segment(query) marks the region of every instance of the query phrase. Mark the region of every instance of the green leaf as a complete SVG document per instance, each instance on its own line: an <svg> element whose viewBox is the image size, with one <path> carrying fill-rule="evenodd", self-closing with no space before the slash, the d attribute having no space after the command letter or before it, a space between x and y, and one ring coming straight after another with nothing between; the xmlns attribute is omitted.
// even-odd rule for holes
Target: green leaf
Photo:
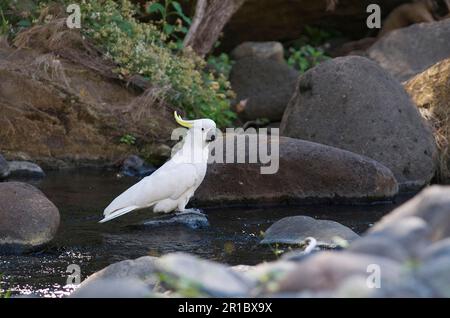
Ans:
<svg viewBox="0 0 450 318"><path fill-rule="evenodd" d="M180 15L184 15L181 5L176 1L172 1L171 3L173 7L177 12Z"/></svg>
<svg viewBox="0 0 450 318"><path fill-rule="evenodd" d="M176 1L171 2L171 3L176 12L179 16L180 17L189 25L192 23L191 19L185 15L180 4Z"/></svg>
<svg viewBox="0 0 450 318"><path fill-rule="evenodd" d="M25 19L21 20L17 23L18 26L26 28L31 26L31 22L29 20Z"/></svg>
<svg viewBox="0 0 450 318"><path fill-rule="evenodd" d="M172 34L173 33L175 28L174 26L169 24L165 24L163 28L164 33L168 35Z"/></svg>
<svg viewBox="0 0 450 318"><path fill-rule="evenodd" d="M165 11L165 10L164 6L159 3L154 3L147 7L146 12L150 14L153 13L159 12L163 15Z"/></svg>

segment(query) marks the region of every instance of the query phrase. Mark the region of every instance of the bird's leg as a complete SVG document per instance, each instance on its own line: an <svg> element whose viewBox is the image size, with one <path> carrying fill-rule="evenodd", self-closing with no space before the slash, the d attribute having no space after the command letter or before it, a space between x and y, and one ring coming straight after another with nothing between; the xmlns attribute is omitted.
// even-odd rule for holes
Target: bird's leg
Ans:
<svg viewBox="0 0 450 318"><path fill-rule="evenodd" d="M206 216L205 215L200 209L190 208L192 209L184 209L175 213L175 215L179 216L182 215L190 214L194 214L202 216Z"/></svg>

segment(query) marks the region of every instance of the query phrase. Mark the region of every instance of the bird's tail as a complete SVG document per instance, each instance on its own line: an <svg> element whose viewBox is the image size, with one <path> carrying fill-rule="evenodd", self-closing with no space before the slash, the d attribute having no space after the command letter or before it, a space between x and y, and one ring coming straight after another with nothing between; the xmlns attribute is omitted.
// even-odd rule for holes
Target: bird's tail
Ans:
<svg viewBox="0 0 450 318"><path fill-rule="evenodd" d="M118 217L137 209L138 209L138 206L131 206L123 208L122 208L105 215L104 218L98 223L104 223Z"/></svg>

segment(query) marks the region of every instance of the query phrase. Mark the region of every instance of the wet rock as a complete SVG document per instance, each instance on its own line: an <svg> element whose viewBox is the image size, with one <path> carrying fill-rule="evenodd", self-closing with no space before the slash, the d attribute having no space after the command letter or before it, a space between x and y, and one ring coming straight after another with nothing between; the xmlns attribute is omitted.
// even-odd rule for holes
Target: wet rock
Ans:
<svg viewBox="0 0 450 318"><path fill-rule="evenodd" d="M217 162L226 157L226 148L227 138L234 138L235 158L234 162L237 162L236 153L245 154L245 163L213 163L209 165L205 179L194 196L195 204L210 205L257 203L304 202L367 202L381 200L387 200L397 194L398 188L396 181L390 170L373 160L347 151L306 141L285 137L275 138L259 136L259 142L250 139L252 144L263 149L268 143L269 152L273 150L272 155L267 161L261 161L261 153L256 163L249 163L249 149L245 142L239 142L237 135L228 135L224 139L218 138L212 149L211 161ZM248 139L256 135L247 135ZM280 149L277 156L276 148Z"/></svg>
<svg viewBox="0 0 450 318"><path fill-rule="evenodd" d="M410 217L406 217L397 222L390 222L383 224L377 224L368 231L368 237L380 239L386 239L392 242L393 245L397 244L400 245L410 258L418 258L426 246L430 244L431 229L428 225L422 218L412 216Z"/></svg>
<svg viewBox="0 0 450 318"><path fill-rule="evenodd" d="M145 298L152 297L154 294L150 288L144 283L138 279L124 278L118 279L101 279L91 284L85 286L81 286L71 294L70 298Z"/></svg>
<svg viewBox="0 0 450 318"><path fill-rule="evenodd" d="M9 162L10 172L10 177L13 178L41 178L45 177L45 173L44 172L40 166L34 163L26 161L11 161Z"/></svg>
<svg viewBox="0 0 450 318"><path fill-rule="evenodd" d="M281 135L308 140L343 149L372 158L392 170L402 189L417 189L429 183L436 170L437 150L432 132L402 86L391 76L374 62L362 57L350 56L338 58L322 63L301 76L297 85L297 89L284 114L280 130Z"/></svg>
<svg viewBox="0 0 450 318"><path fill-rule="evenodd" d="M434 64L449 57L450 55L450 42L446 40L450 37L450 20L446 19L439 22L415 24L409 27L393 31L383 37L372 46L368 51L369 57L377 62L382 67L400 81L404 81L409 79L415 75L422 72Z"/></svg>
<svg viewBox="0 0 450 318"><path fill-rule="evenodd" d="M391 260L381 257L364 255L347 252L321 252L313 255L302 262L297 263L295 269L290 272L279 282L278 292L297 292L304 291L315 292L329 290L334 290L343 282L353 276L361 276L368 277L369 265L376 264L382 273L381 278L381 284L398 279L401 269L399 264Z"/></svg>
<svg viewBox="0 0 450 318"><path fill-rule="evenodd" d="M108 281L128 279L131 280L138 280L144 282L148 285L153 285L156 283L156 279L154 275L155 263L157 259L156 257L148 256L144 256L133 260L125 260L112 264L93 274L83 281L78 290L79 291L82 289L91 290L91 285L97 285L99 281Z"/></svg>
<svg viewBox="0 0 450 318"><path fill-rule="evenodd" d="M268 59L248 57L239 60L234 64L230 76L230 81L234 91L237 95L236 101L247 100L243 111L237 110L241 119L246 120L255 120L259 118L264 118L275 122L281 120L285 109L295 89L295 84L299 74L296 70L283 63Z"/></svg>
<svg viewBox="0 0 450 318"><path fill-rule="evenodd" d="M209 222L205 214L189 213L184 214L164 216L159 218L148 220L142 223L143 226L148 227L154 227L174 225L183 225L188 227L192 229L196 229L205 228L209 226Z"/></svg>
<svg viewBox="0 0 450 318"><path fill-rule="evenodd" d="M450 80L450 59L446 59L434 65L425 71L408 80L405 84L405 88L422 114L429 122L434 129L434 134L437 144L440 145L439 150L439 166L438 177L446 183L445 180L450 180L450 148L445 146L450 143L450 92L448 84Z"/></svg>
<svg viewBox="0 0 450 318"><path fill-rule="evenodd" d="M410 200L382 218L369 232L378 232L390 226L394 227L398 226L400 227L404 220L410 217L417 217L423 219L431 230L428 236L429 240L436 241L449 237L450 237L450 186L432 186L427 188Z"/></svg>
<svg viewBox="0 0 450 318"><path fill-rule="evenodd" d="M168 285L169 289L177 289L177 286L184 286L191 289L191 293L195 292L197 296L226 297L247 297L254 283L242 275L221 264L206 260L202 260L188 254L182 253L172 253L162 257L156 262L157 272L163 275L166 279L163 283Z"/></svg>
<svg viewBox="0 0 450 318"><path fill-rule="evenodd" d="M9 164L8 163L0 153L0 180L6 179L9 176L10 172Z"/></svg>
<svg viewBox="0 0 450 318"><path fill-rule="evenodd" d="M144 177L149 175L153 173L156 169L156 168L150 165L146 164L144 160L138 156L134 155L130 155L124 160L121 166L120 173L122 175L127 176L140 177Z"/></svg>
<svg viewBox="0 0 450 318"><path fill-rule="evenodd" d="M0 250L8 252L19 252L38 247L50 241L56 233L60 222L60 216L57 207L50 201L46 197L41 191L29 184L17 182L5 182L0 184Z"/></svg>
<svg viewBox="0 0 450 318"><path fill-rule="evenodd" d="M283 63L284 61L284 48L280 42L244 42L236 47L231 53L231 56L236 60L238 60L247 57L251 57L265 59L271 59L278 62Z"/></svg>
<svg viewBox="0 0 450 318"><path fill-rule="evenodd" d="M274 244L278 243L285 244L304 245L307 238L312 237L316 239L319 246L332 247L336 247L336 242L335 240L337 237L346 241L350 242L358 238L359 236L349 228L336 222L328 220L317 220L311 217L305 216L293 216L281 219L269 227L264 234L264 238L261 242L261 244Z"/></svg>

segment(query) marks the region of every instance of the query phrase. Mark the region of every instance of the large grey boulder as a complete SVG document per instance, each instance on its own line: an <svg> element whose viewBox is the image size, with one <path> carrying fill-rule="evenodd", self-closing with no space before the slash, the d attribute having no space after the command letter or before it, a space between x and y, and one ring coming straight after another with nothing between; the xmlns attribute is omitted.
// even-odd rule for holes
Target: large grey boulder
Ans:
<svg viewBox="0 0 450 318"><path fill-rule="evenodd" d="M56 233L60 222L60 217L58 209L43 193L33 186L25 183L15 182L5 182L0 184L0 250L11 251L21 251L38 247L50 241Z"/></svg>
<svg viewBox="0 0 450 318"><path fill-rule="evenodd" d="M423 250L430 244L431 228L422 218L415 216L408 216L410 217L405 217L399 222L387 222L384 224L377 224L368 231L367 237L372 238L376 238L380 240L389 240L394 247L397 245L401 246L402 250L407 254L409 259L415 259L419 257ZM386 252L387 253L391 253L394 251Z"/></svg>
<svg viewBox="0 0 450 318"><path fill-rule="evenodd" d="M334 290L346 280L352 277L364 277L366 281L371 272L376 268L382 273L380 277L381 286L388 282L394 281L400 278L401 266L397 263L389 259L381 257L358 254L347 252L319 252L298 263L294 269L285 275L279 283L278 290L281 292L300 292L304 291L315 292L330 290ZM366 284L368 290L371 287Z"/></svg>
<svg viewBox="0 0 450 318"><path fill-rule="evenodd" d="M166 285L168 289L179 291L181 285L195 295L190 296L230 297L242 297L249 296L250 291L254 286L254 281L224 265L206 260L203 260L191 255L183 253L172 253L161 257L156 263L156 270L163 279L162 283Z"/></svg>
<svg viewBox="0 0 450 318"><path fill-rule="evenodd" d="M302 75L299 80L296 91L284 114L280 129L281 135L308 140L340 148L372 158L391 169L402 188L419 188L430 182L436 170L437 150L432 132L407 94L401 84L374 62L366 58L354 56L333 59L320 64Z"/></svg>
<svg viewBox="0 0 450 318"><path fill-rule="evenodd" d="M409 254L399 242L393 241L389 238L385 238L378 236L372 236L368 235L370 236L365 236L355 241L348 247L348 251L360 254L364 254L378 256L388 258L400 262L404 262L409 260L412 258Z"/></svg>
<svg viewBox="0 0 450 318"><path fill-rule="evenodd" d="M332 247L336 245L336 238L342 239L346 241L350 242L358 238L359 236L349 228L337 222L328 220L317 220L311 217L305 216L294 216L290 217L286 217L271 225L264 234L264 238L261 242L261 244L277 244L275 243L302 245L308 237L312 237L316 239L319 246Z"/></svg>
<svg viewBox="0 0 450 318"><path fill-rule="evenodd" d="M11 161L9 162L10 172L10 177L13 178L41 178L45 177L45 173L44 172L40 166L34 163L26 161Z"/></svg>
<svg viewBox="0 0 450 318"><path fill-rule="evenodd" d="M370 202L390 199L398 193L398 185L391 171L376 161L347 151L306 141L284 137L276 138L259 136L259 141L250 140L246 142L240 142L245 136L230 134L223 138L218 138L212 151L215 155L210 157L212 161L220 157L218 153L221 145L225 146L231 137L230 145L234 145L235 153L243 154L247 163L237 163L236 157L233 163L210 163L205 179L194 196L195 204L212 205L233 204L294 202L300 203L335 202ZM266 161L261 160L261 152L256 163L249 163L250 142L255 147L263 148L267 146L273 155ZM247 135L247 138L256 138L256 134ZM226 158L226 150L222 150L223 158ZM280 153L275 153L277 147Z"/></svg>
<svg viewBox="0 0 450 318"><path fill-rule="evenodd" d="M73 292L70 297L73 298L146 298L154 296L154 294L150 288L143 282L137 279L128 278L116 279L98 280L95 284L91 284L81 287Z"/></svg>
<svg viewBox="0 0 450 318"><path fill-rule="evenodd" d="M295 84L299 75L297 71L286 64L269 59L247 57L239 60L234 64L230 76L231 85L237 96L236 101L247 100L245 108L238 115L244 120L254 120L260 118L264 118L273 122L280 121L283 115L285 109L295 89Z"/></svg>
<svg viewBox="0 0 450 318"><path fill-rule="evenodd" d="M425 261L430 260L428 261L432 261L434 260L442 257L450 259L450 238L446 238L438 241L430 245L425 249L422 251L421 255L421 259Z"/></svg>
<svg viewBox="0 0 450 318"><path fill-rule="evenodd" d="M402 228L406 229L410 226L406 220L413 218L421 218L427 225L430 230L425 230L423 225L419 225L416 221L415 232L420 237L414 237L415 234L409 238L411 244L419 243L418 238L424 237L432 241L436 241L450 237L450 186L433 186L424 190L419 194L384 217L370 229L369 234L382 232L392 227L397 227L397 233ZM411 231L405 231L406 234ZM405 237L406 242L409 239ZM391 231L393 234L395 231Z"/></svg>
<svg viewBox="0 0 450 318"><path fill-rule="evenodd" d="M100 281L111 280L134 279L149 283L154 281L154 275L155 263L157 259L156 257L148 256L144 256L133 260L126 260L114 263L97 272L96 272L83 281L78 290L97 284Z"/></svg>
<svg viewBox="0 0 450 318"><path fill-rule="evenodd" d="M419 269L416 276L426 283L433 291L433 297L443 297L447 298L450 297L450 257L440 257L423 263Z"/></svg>
<svg viewBox="0 0 450 318"><path fill-rule="evenodd" d="M331 293L330 297L341 298L418 298L431 297L433 296L433 292L430 287L425 284L424 282L410 275L403 275L402 279L391 281L386 279L380 286L380 288L368 288L367 281L367 276L359 275L361 276L352 276L342 282L336 290Z"/></svg>
<svg viewBox="0 0 450 318"><path fill-rule="evenodd" d="M368 51L368 56L376 62L399 81L405 81L417 74L422 72L434 64L440 61L450 57L450 18L439 22L416 24L409 27L396 30L389 33L376 42Z"/></svg>

